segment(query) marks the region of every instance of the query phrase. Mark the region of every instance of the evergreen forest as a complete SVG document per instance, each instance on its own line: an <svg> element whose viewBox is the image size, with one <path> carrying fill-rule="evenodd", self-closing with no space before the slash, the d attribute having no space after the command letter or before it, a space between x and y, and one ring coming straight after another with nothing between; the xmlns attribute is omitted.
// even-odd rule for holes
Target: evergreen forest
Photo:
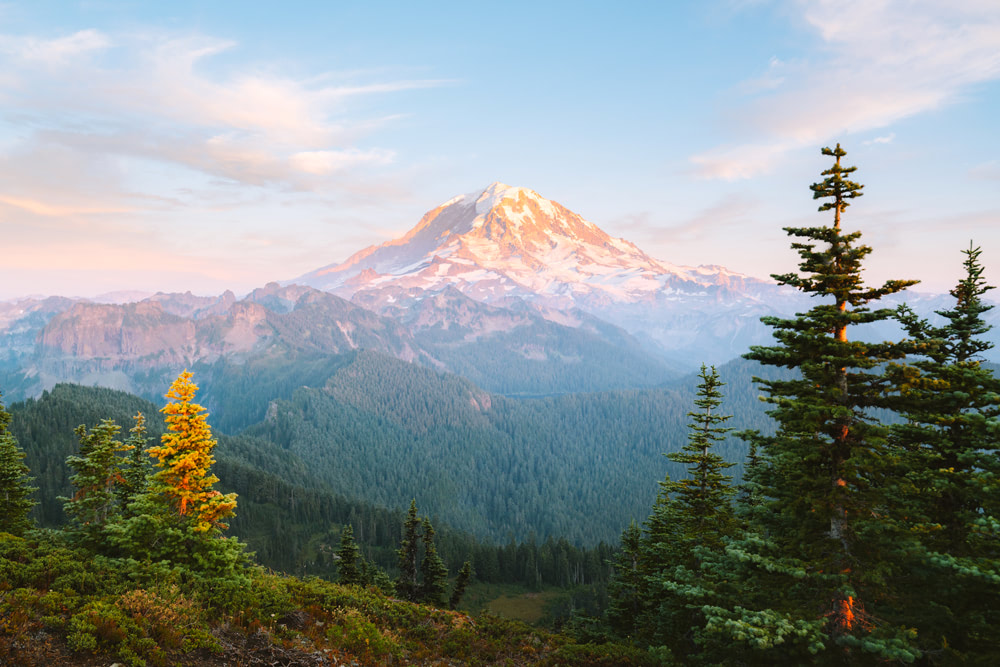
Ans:
<svg viewBox="0 0 1000 667"><path fill-rule="evenodd" d="M202 407L195 368L176 377L159 405L121 391L65 384L0 411L0 659L12 665L331 665L460 664L507 665L1000 665L1000 382L985 362L989 282L975 243L954 252L962 271L947 308L924 320L908 307L881 305L917 282L904 277L869 287L861 276L871 249L847 226L849 206L865 193L839 144L821 151L831 163L811 189L824 224L785 229L799 258L798 271L771 276L779 283L813 297L810 308L792 317L765 317L774 339L736 360L661 388L517 399L489 394L468 380L365 351L307 360L293 372L279 365L217 368ZM507 592L547 602L542 619L529 626L487 605ZM894 323L897 339L872 341L866 330Z"/></svg>

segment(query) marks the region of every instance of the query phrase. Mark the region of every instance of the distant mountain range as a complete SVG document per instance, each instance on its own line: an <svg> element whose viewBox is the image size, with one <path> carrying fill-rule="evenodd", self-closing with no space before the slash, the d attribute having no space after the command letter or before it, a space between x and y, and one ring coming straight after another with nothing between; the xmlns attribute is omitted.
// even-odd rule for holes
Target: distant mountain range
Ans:
<svg viewBox="0 0 1000 667"><path fill-rule="evenodd" d="M214 298L182 294L116 292L91 300L42 296L0 303L0 386L9 398L36 395L60 380L105 385L155 397L183 367L217 368L265 363L285 365L365 349L463 376L489 391L517 396L648 387L666 383L704 363L722 363L771 338L759 319L766 314L789 314L809 306L797 292L717 266L686 267L654 259L630 242L610 236L592 222L528 189L494 183L481 191L455 197L427 213L404 237L359 251L343 263L323 267L282 284L271 283L239 299L230 291ZM905 297L924 313L949 305L948 298L911 294ZM893 334L890 327L870 333L874 337Z"/></svg>

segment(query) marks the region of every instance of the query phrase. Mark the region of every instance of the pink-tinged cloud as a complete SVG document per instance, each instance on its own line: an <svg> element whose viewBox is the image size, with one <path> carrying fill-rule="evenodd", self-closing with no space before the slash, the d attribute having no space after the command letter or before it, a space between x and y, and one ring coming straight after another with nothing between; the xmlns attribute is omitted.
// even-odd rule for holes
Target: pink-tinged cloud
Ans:
<svg viewBox="0 0 1000 667"><path fill-rule="evenodd" d="M10 206L37 215L49 217L67 217L71 216L116 213L127 213L135 210L134 208L113 206L62 205L26 198L0 194L0 204Z"/></svg>
<svg viewBox="0 0 1000 667"><path fill-rule="evenodd" d="M303 151L290 156L289 161L292 167L302 172L319 176L325 175L354 166L375 164L375 165L392 163L395 154L391 151L377 149L364 151L356 149L349 149L341 151Z"/></svg>
<svg viewBox="0 0 1000 667"><path fill-rule="evenodd" d="M361 117L351 114L351 101L359 96L384 95L444 85L450 82L424 79L346 83L333 74L301 78L284 75L272 67L252 66L219 75L210 73L211 58L239 47L235 42L200 35L174 36L155 34L110 37L94 31L82 31L58 39L0 36L0 72L17 72L15 77L0 76L0 100L23 118L45 118L45 129L27 132L21 148L29 151L29 143L60 142L97 160L119 155L140 156L147 160L182 166L207 176L255 186L278 185L284 188L326 190L351 187L349 179L330 180L350 166L389 164L395 155L391 148L359 148L355 142L402 116ZM115 61L95 57L104 48L115 49Z"/></svg>
<svg viewBox="0 0 1000 667"><path fill-rule="evenodd" d="M792 143L781 143L775 144L761 143L722 147L690 157L695 166L695 175L701 178L731 181L747 179L757 174L769 171L773 166L793 145Z"/></svg>

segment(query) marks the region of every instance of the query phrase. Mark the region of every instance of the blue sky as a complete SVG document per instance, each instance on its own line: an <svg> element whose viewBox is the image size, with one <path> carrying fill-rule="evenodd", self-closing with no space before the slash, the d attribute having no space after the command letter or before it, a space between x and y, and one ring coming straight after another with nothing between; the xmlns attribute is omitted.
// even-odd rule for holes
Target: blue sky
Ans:
<svg viewBox="0 0 1000 667"><path fill-rule="evenodd" d="M550 2L546 3L206 2L46 2L0 4L0 299L29 294L94 295L120 289L238 293L344 259L360 248L403 234L431 207L494 181L533 188L665 261L689 265L713 263L756 276L787 272L796 264L781 226L825 223L807 187L828 164L818 150L840 140L866 189L844 219L876 249L868 265L869 279L919 278L930 292L947 289L960 273L960 250L972 239L983 247L988 279L1000 283L1000 7L996 0L791 2L739 1L671 3Z"/></svg>

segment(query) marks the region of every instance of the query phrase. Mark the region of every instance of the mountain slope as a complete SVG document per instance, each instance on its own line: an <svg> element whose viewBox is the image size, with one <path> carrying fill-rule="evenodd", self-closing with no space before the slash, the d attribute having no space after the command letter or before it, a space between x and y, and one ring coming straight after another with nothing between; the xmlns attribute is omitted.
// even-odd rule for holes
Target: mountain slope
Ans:
<svg viewBox="0 0 1000 667"><path fill-rule="evenodd" d="M281 287L273 283L236 302L230 292L217 298L159 294L136 304L98 304L79 301L53 315L36 330L34 351L18 356L17 374L8 371L7 383L15 388L11 398L35 395L63 380L107 386L154 398L183 368L209 368L220 362L238 365L269 359L292 365L300 357L330 357L357 349L376 349L405 360L433 361L421 352L413 336L397 323L328 293L301 286Z"/></svg>
<svg viewBox="0 0 1000 667"><path fill-rule="evenodd" d="M391 507L403 507L414 497L423 509L455 527L493 538L560 535L579 543L613 542L630 519L646 515L665 472L681 477L684 470L661 455L679 449L685 441L695 381L692 376L679 388L580 394L529 400L490 395L463 378L439 373L372 352L356 352L352 361L333 374L323 387L298 387L288 400L275 401L264 421L244 431L310 463L312 474L340 493ZM722 406L737 427L767 427L763 407L750 387L749 363L741 360L732 372L732 398ZM745 446L731 438L718 450L731 461L742 463Z"/></svg>
<svg viewBox="0 0 1000 667"><path fill-rule="evenodd" d="M292 281L340 294L373 309L391 308L400 293L413 295L419 291L435 294L451 288L477 301L510 308L516 299L534 304L545 318L558 322L566 311L577 310L625 329L642 348L672 366L693 370L701 362L722 363L743 353L749 345L767 342L771 333L758 323L762 315L794 312L802 300L791 290L716 266L685 267L653 258L627 240L613 237L578 214L527 189L494 183L482 191L456 197L426 213L418 224L401 238L360 251L343 263L325 266Z"/></svg>
<svg viewBox="0 0 1000 667"><path fill-rule="evenodd" d="M494 300L512 296L543 298L552 303L636 302L664 294L697 295L710 288L743 290L766 283L716 267L683 267L656 260L628 241L612 237L576 213L525 188L494 183L481 192L458 196L428 212L410 232L398 239L360 251L343 263L326 266L292 281L349 296L360 289L392 285L436 291L450 285L479 300Z"/></svg>

